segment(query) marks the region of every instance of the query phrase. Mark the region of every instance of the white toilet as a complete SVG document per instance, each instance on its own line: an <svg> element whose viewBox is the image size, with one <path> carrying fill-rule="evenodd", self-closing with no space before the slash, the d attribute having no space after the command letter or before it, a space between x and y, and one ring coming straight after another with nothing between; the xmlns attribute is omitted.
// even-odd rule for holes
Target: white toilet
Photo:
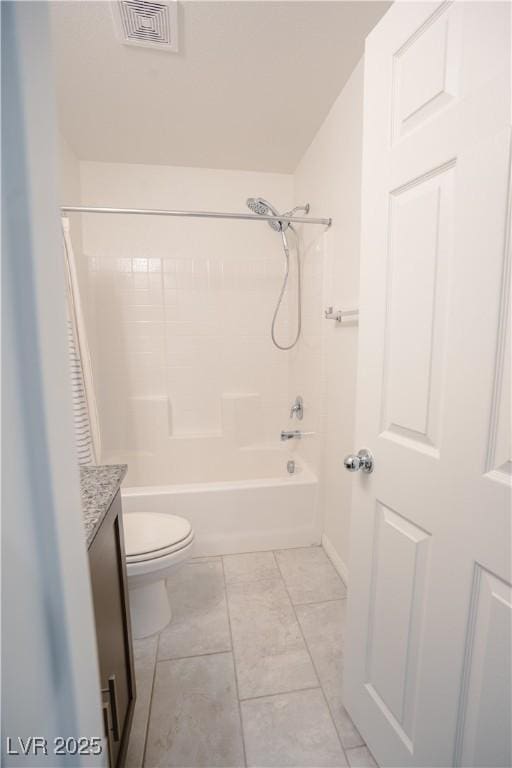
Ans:
<svg viewBox="0 0 512 768"><path fill-rule="evenodd" d="M135 512L124 515L123 521L132 631L134 638L139 639L158 632L166 626L171 619L171 609L166 584L174 569L183 564L192 554L194 543L194 532L188 520L177 516L149 512L139 513Z"/></svg>

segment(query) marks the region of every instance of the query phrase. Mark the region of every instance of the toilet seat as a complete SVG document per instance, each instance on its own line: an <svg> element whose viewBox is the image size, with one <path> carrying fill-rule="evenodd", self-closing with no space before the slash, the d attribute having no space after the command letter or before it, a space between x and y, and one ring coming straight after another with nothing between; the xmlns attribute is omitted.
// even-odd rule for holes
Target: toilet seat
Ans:
<svg viewBox="0 0 512 768"><path fill-rule="evenodd" d="M125 546L125 558L129 592L132 629L135 638L140 639L161 631L171 620L171 608L167 582L175 571L189 560L195 548L194 532L188 520L178 516L151 512L133 512L123 515L123 523Z"/></svg>
<svg viewBox="0 0 512 768"><path fill-rule="evenodd" d="M147 512L149 513L130 513L124 516L125 551L127 564L134 563L141 563L166 557L188 547L194 538L193 530L188 520L178 516Z"/></svg>

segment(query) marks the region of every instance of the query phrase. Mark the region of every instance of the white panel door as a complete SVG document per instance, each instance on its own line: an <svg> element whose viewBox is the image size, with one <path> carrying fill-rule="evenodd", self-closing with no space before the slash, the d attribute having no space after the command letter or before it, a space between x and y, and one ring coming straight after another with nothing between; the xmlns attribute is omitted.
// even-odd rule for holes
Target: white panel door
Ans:
<svg viewBox="0 0 512 768"><path fill-rule="evenodd" d="M512 456L510 445L510 5L506 3L397 3L393 6L367 39L365 71L362 256L357 422L355 450L370 448L376 461L373 474L354 474L347 650L344 675L345 704L379 763L384 766L511 766L511 502Z"/></svg>

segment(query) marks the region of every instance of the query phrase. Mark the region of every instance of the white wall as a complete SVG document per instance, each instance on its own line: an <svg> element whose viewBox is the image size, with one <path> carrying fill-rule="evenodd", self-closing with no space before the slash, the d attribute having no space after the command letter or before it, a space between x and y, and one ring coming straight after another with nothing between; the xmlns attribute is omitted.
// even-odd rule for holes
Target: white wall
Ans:
<svg viewBox="0 0 512 768"><path fill-rule="evenodd" d="M311 215L334 217L331 229L323 236L304 227L305 248L304 263L304 297L305 317L303 337L293 355L290 373L290 395L301 394L305 397L306 415L303 428L318 433L312 438L302 440L299 450L320 474L320 498L324 519L324 533L343 563L348 563L349 532L352 476L343 469L343 455L358 448L353 442L357 353L357 327L338 327L334 322L323 320L323 309L332 304L336 309L357 307L358 296L363 88L363 63L361 59L296 170L294 179L296 203L311 202Z"/></svg>
<svg viewBox="0 0 512 768"><path fill-rule="evenodd" d="M59 198L62 203L72 204L80 202L80 163L64 135L60 131L58 144L59 158L59 182L58 186Z"/></svg>
<svg viewBox="0 0 512 768"><path fill-rule="evenodd" d="M246 443L279 443L278 437L288 411L288 357L271 346L270 324L283 270L283 259L279 236L263 223L156 217L83 215L83 247L89 265L90 307L96 319L96 330L91 325L91 345L105 453L103 459L126 458L131 466L130 483L181 482L205 479L227 479L220 462L218 439L226 430L227 408L243 409L246 396L255 395L241 417ZM291 208L293 191L291 175L141 165L83 162L80 167L82 200L92 205L232 211L244 211L247 196L266 195L279 209ZM287 334L285 310L280 333ZM242 396L235 405L226 395Z"/></svg>

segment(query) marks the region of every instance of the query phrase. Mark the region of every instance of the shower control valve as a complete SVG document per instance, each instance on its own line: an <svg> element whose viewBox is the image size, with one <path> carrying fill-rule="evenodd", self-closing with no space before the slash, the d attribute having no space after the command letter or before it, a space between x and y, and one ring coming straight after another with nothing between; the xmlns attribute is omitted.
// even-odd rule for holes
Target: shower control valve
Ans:
<svg viewBox="0 0 512 768"><path fill-rule="evenodd" d="M338 323L342 323L342 311L334 311L333 306L329 306L324 312L325 319L332 320L336 321Z"/></svg>
<svg viewBox="0 0 512 768"><path fill-rule="evenodd" d="M302 420L304 413L304 406L303 399L299 394L295 399L294 403L292 405L290 412L290 418L297 417L297 419Z"/></svg>

